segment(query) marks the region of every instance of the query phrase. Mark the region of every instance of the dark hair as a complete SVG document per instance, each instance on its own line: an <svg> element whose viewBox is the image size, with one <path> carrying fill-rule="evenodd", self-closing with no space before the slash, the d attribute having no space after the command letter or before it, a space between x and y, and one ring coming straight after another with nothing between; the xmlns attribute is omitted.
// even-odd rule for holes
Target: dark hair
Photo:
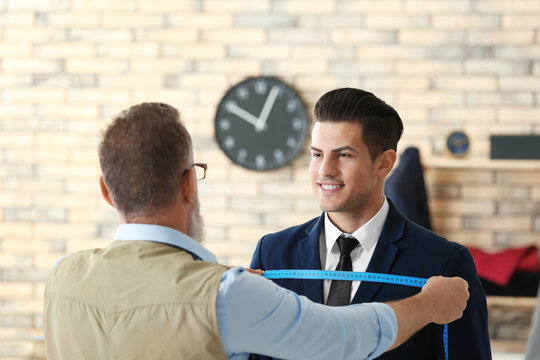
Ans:
<svg viewBox="0 0 540 360"><path fill-rule="evenodd" d="M362 138L368 149L371 160L374 161L379 154L389 149L397 150L397 144L403 132L403 125L399 114L389 105L371 93L360 89L350 88L340 88L325 93L317 102L314 109L314 124L317 122L357 122L362 128Z"/></svg>
<svg viewBox="0 0 540 360"><path fill-rule="evenodd" d="M170 105L159 103L143 103L131 107L116 116L106 130L99 148L99 158L104 181L113 202L118 211L127 217L132 216L144 216L172 205L180 184L183 170L187 165L191 151L191 138L185 127L180 121L179 111Z"/></svg>

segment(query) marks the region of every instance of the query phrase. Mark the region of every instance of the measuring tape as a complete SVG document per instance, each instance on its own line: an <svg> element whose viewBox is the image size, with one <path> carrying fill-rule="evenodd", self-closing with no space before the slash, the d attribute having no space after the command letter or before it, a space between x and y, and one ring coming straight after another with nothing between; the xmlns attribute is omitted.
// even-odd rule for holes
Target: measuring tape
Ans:
<svg viewBox="0 0 540 360"><path fill-rule="evenodd" d="M335 271L323 270L308 270L293 269L289 270L265 270L262 276L269 279L286 279L337 280L362 281L386 283L422 288L428 279L422 278L387 274L364 272ZM448 360L448 325L445 323L443 331L443 339L445 359Z"/></svg>

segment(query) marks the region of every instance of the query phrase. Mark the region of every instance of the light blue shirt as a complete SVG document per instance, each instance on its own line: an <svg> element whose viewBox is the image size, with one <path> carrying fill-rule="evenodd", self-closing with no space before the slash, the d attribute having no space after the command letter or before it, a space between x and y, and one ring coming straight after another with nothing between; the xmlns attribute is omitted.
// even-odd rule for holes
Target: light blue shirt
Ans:
<svg viewBox="0 0 540 360"><path fill-rule="evenodd" d="M239 266L224 272L217 296L216 304L218 328L223 348L229 359L248 359L249 353L254 353L289 359L371 359L380 355L391 346L397 336L397 322L393 310L387 305L380 303L360 304L343 307L330 307L315 303L304 297L287 290L260 276L251 274ZM216 256L194 240L182 233L168 227L142 224L123 224L118 229L114 240L144 240L168 244L189 251L197 260L217 262Z"/></svg>

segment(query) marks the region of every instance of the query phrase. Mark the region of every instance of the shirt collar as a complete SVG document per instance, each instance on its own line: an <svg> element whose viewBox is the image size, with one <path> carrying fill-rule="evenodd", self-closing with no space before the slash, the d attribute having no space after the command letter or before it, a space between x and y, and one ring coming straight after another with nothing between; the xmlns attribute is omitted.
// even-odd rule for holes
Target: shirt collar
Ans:
<svg viewBox="0 0 540 360"><path fill-rule="evenodd" d="M186 235L178 231L168 227L157 225L129 223L131 224L123 224L119 226L115 235L114 240L127 241L141 240L162 243L177 247L187 251L200 260L217 263L217 257L211 252L205 248L198 242Z"/></svg>
<svg viewBox="0 0 540 360"><path fill-rule="evenodd" d="M352 233L353 234L344 233L336 226L332 222L329 218L328 213L325 212L325 237L327 253L330 253L332 248L341 234L352 236L358 240L364 251L370 252L376 244L381 233L385 221L389 211L389 205L386 196L383 204L377 213L366 223Z"/></svg>

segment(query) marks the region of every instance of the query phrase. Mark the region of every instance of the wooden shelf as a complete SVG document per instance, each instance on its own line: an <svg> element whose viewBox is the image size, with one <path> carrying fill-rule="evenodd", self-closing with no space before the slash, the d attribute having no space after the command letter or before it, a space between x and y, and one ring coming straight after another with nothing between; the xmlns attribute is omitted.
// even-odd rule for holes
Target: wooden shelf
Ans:
<svg viewBox="0 0 540 360"><path fill-rule="evenodd" d="M427 157L422 159L422 162L427 169L431 168L466 169L497 170L540 170L540 160L497 160L487 159L469 158L457 159L442 157Z"/></svg>
<svg viewBox="0 0 540 360"><path fill-rule="evenodd" d="M488 308L497 306L498 307L509 307L523 309L529 309L533 310L536 306L537 302L537 297L520 297L498 296L486 296Z"/></svg>

